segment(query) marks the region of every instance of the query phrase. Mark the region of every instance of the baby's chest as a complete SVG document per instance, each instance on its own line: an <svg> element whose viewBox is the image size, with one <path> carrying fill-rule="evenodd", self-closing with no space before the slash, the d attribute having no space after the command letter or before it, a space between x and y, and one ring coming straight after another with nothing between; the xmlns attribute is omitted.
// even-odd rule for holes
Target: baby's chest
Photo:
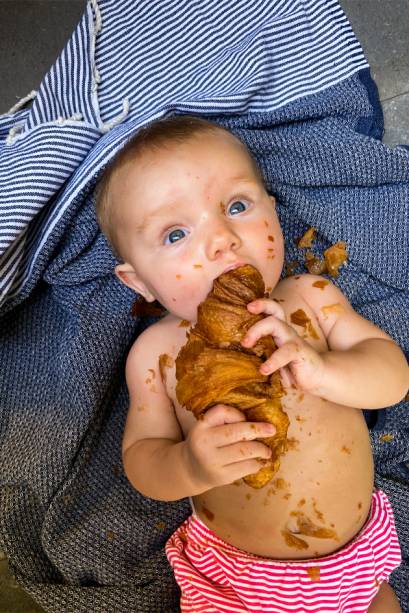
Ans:
<svg viewBox="0 0 409 613"><path fill-rule="evenodd" d="M327 351L327 345L325 337L314 314L307 304L301 300L287 294L279 293L273 296L281 305L284 311L286 323L302 338L319 352ZM182 328L178 327L168 331L167 340L167 366L164 381L167 393L174 407L175 413L185 437L197 420L192 413L184 408L178 401L176 393L176 369L175 362L180 349L185 343L187 339L186 332L189 328ZM290 397L287 402L291 402Z"/></svg>

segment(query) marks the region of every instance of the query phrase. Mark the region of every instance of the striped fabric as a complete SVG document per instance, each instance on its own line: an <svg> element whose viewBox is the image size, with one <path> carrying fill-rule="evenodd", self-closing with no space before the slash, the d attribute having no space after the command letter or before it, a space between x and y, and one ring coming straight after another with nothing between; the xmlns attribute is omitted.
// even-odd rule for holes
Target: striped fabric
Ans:
<svg viewBox="0 0 409 613"><path fill-rule="evenodd" d="M15 108L0 118L0 304L17 304L19 292L32 285L35 266L61 218L71 203L136 129L150 121L171 112L214 114L260 113L278 108L305 96L317 93L347 78L368 65L337 0L141 0L90 0L84 16L54 65L45 77L30 109Z"/></svg>
<svg viewBox="0 0 409 613"><path fill-rule="evenodd" d="M191 516L169 540L166 546L166 552L182 592L181 609L183 613L243 613L247 612L294 613L362 613L366 612L380 585L401 562L400 550L391 507L385 494L379 490L373 493L371 512L368 521L357 537L339 552L323 558L290 562L259 558L235 548L219 538L195 515Z"/></svg>

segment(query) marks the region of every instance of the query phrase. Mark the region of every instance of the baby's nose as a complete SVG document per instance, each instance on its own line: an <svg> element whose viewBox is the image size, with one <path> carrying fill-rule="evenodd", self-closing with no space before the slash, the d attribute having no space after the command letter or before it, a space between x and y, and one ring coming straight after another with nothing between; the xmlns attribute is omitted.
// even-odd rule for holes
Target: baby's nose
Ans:
<svg viewBox="0 0 409 613"><path fill-rule="evenodd" d="M210 232L207 237L207 250L209 259L213 259L222 253L229 251L235 251L240 247L241 243L240 237L225 223L221 223Z"/></svg>

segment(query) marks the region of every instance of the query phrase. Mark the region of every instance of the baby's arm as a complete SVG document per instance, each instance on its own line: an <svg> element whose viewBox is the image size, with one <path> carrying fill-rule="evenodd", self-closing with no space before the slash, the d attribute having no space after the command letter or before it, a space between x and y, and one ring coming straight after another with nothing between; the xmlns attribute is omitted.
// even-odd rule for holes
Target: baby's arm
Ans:
<svg viewBox="0 0 409 613"><path fill-rule="evenodd" d="M334 284L330 283L322 290L318 290L311 285L318 279L311 275L307 275L301 279L306 301L312 308L326 337L330 351L323 354L324 362L324 374L322 382L317 391L318 395L338 403L353 406L377 409L392 405L400 401L407 392L409 384L409 369L407 361L402 351L392 338L374 324L357 313L343 294ZM328 305L340 305L333 308L327 309Z"/></svg>
<svg viewBox="0 0 409 613"><path fill-rule="evenodd" d="M409 382L409 368L404 355L396 343L384 332L354 311L346 298L331 281L322 290L312 285L323 278L312 275L302 275L297 279L285 280L288 290L299 294L303 301L307 303L316 316L327 341L329 352L318 353L307 343L284 321L283 312L280 305L270 300L257 300L255 308L249 307L252 312L257 313L263 312L271 315L253 326L251 342L258 339L269 328L279 348L267 362L271 372L281 367L288 366L298 385L311 393L335 403L353 407L377 409L391 405L401 400L407 391Z"/></svg>
<svg viewBox="0 0 409 613"><path fill-rule="evenodd" d="M131 484L141 493L154 499L170 501L199 494L213 487L230 483L248 474L256 472L260 467L260 458L267 459L271 456L271 451L266 445L254 439L272 436L276 430L270 424L246 422L243 414L235 408L217 405L208 410L203 419L196 422L184 441L172 403L168 396L160 375L158 361L163 338L163 329L154 325L143 332L134 343L127 360L126 377L130 399L130 403L123 441L123 460L125 472Z"/></svg>

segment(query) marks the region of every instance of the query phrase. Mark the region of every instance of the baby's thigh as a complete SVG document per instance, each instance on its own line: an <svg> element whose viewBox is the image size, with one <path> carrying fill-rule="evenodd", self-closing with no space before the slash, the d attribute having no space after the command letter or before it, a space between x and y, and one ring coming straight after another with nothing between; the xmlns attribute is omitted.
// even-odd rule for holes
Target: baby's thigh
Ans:
<svg viewBox="0 0 409 613"><path fill-rule="evenodd" d="M368 610L368 613L403 613L401 608L398 600L392 588L387 582L383 582L377 594L373 600Z"/></svg>

